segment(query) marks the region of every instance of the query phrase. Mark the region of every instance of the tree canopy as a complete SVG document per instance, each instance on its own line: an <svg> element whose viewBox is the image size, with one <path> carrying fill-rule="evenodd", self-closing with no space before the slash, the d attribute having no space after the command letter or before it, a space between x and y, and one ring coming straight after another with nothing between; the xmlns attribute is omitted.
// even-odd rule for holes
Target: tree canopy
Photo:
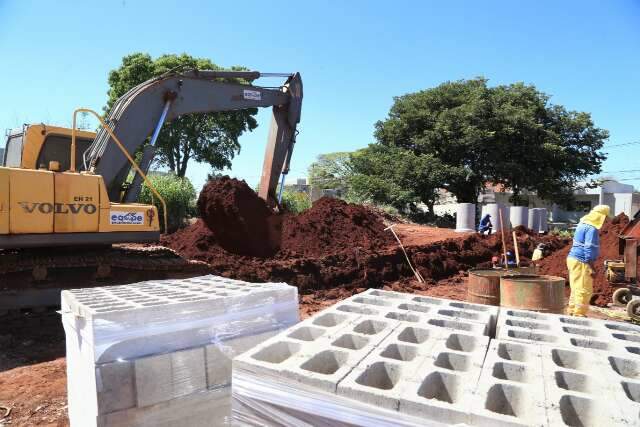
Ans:
<svg viewBox="0 0 640 427"><path fill-rule="evenodd" d="M599 152L608 136L608 131L595 127L589 113L568 111L563 106L551 104L548 96L531 85L519 83L489 87L485 78L445 82L433 88L395 98L387 118L375 124L376 142L360 152L360 156L374 156L383 151L392 166L400 171L406 170L420 158L420 165L435 174L420 178L455 195L459 202L475 202L486 183L502 184L513 191L513 202L517 204L526 202L522 197L524 190L536 192L540 197L564 204L578 182L593 174L599 173L605 156ZM380 180L380 170L372 162L355 162L354 168L364 188L372 188L373 183ZM428 194L422 182L393 173L389 179L406 194ZM407 168L400 167L399 163L406 162Z"/></svg>
<svg viewBox="0 0 640 427"><path fill-rule="evenodd" d="M333 152L335 153L320 154L315 161L309 166L308 171L309 184L324 189L335 189L347 191L349 184L349 178L351 174L350 152Z"/></svg>
<svg viewBox="0 0 640 427"><path fill-rule="evenodd" d="M434 205L438 198L438 190L441 184L446 177L448 171L430 154L421 154L394 146L387 146L380 144L372 144L367 148L354 152L351 157L352 173L349 179L352 191L363 199L378 204L388 204L401 211L413 211L419 203L425 203L432 211Z"/></svg>
<svg viewBox="0 0 640 427"><path fill-rule="evenodd" d="M187 115L178 118L164 125L157 140L156 163L168 168L180 177L184 177L190 160L210 164L213 171L220 170L231 166L231 160L240 150L239 137L246 131L251 131L257 127L257 122L254 117L257 113L257 108L243 110ZM104 110L108 111L119 97L123 95L131 88L149 79L179 67L217 70L224 69L205 58L195 58L186 54L176 55L163 55L153 60L149 54L135 53L124 57L119 68L111 71L108 78L109 85L108 100ZM245 69L241 67L231 67L235 70Z"/></svg>

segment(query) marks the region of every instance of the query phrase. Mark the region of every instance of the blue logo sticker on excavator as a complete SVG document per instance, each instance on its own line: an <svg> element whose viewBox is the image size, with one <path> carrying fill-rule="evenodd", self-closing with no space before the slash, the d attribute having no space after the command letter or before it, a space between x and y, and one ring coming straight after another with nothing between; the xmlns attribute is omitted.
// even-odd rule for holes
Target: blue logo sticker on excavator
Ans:
<svg viewBox="0 0 640 427"><path fill-rule="evenodd" d="M134 212L114 211L110 211L110 225L142 225L144 220L143 212Z"/></svg>

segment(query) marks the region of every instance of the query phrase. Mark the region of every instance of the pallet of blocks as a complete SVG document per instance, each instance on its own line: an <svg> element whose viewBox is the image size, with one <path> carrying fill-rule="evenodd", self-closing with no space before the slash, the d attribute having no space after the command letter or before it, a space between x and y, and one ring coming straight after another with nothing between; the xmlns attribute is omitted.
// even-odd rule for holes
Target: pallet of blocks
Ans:
<svg viewBox="0 0 640 427"><path fill-rule="evenodd" d="M369 290L345 300L284 331L233 360L232 409L234 421L240 425L377 426L471 425L476 426L541 426L640 425L640 354L633 343L640 340L640 328L626 324L520 311L417 295L377 290ZM540 331L555 337L546 343L539 339ZM599 342L609 343L605 349Z"/></svg>
<svg viewBox="0 0 640 427"><path fill-rule="evenodd" d="M230 424L231 359L299 321L297 289L284 283L250 283L210 275L188 279L149 281L127 285L68 290L62 292L62 320L66 336L68 409L71 426L205 426Z"/></svg>

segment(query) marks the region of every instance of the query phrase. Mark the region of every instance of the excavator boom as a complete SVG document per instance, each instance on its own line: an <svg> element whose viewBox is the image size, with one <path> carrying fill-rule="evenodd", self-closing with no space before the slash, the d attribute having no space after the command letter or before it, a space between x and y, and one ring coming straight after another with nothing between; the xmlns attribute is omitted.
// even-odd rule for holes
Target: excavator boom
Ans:
<svg viewBox="0 0 640 427"><path fill-rule="evenodd" d="M280 173L287 173L296 133L296 127L300 120L303 91L300 73L288 75L284 84L278 88L268 88L226 81L223 79L236 79L253 80L264 75L254 71L214 71L191 70L183 72L172 72L145 82L131 89L115 103L106 121L130 154L135 153L152 136L151 143L145 147L140 167L146 174L155 154L155 139L163 123L187 114L227 111L261 107L273 107L272 119L260 183L260 196L270 203L275 203L275 191ZM84 156L86 168L103 177L110 202L136 202L143 180L137 173L130 186L124 185L130 171L130 164L105 129L101 129Z"/></svg>

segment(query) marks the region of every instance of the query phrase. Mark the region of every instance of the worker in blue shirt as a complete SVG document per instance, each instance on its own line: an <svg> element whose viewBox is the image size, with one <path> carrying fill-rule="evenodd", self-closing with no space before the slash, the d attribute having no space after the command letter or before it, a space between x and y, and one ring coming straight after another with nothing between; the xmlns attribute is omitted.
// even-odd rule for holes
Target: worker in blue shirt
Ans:
<svg viewBox="0 0 640 427"><path fill-rule="evenodd" d="M516 258L512 251L507 251L505 255L506 261L506 266L509 268L513 268L517 267L517 263Z"/></svg>
<svg viewBox="0 0 640 427"><path fill-rule="evenodd" d="M582 217L574 233L573 244L567 258L567 263L571 292L569 300L568 315L584 317L588 310L591 297L593 293L593 277L595 273L595 263L600 251L598 230L602 227L611 209L606 205L597 205L586 215Z"/></svg>
<svg viewBox="0 0 640 427"><path fill-rule="evenodd" d="M481 220L478 227L478 232L481 234L485 234L485 232L490 235L492 230L491 216L490 214L486 214Z"/></svg>

